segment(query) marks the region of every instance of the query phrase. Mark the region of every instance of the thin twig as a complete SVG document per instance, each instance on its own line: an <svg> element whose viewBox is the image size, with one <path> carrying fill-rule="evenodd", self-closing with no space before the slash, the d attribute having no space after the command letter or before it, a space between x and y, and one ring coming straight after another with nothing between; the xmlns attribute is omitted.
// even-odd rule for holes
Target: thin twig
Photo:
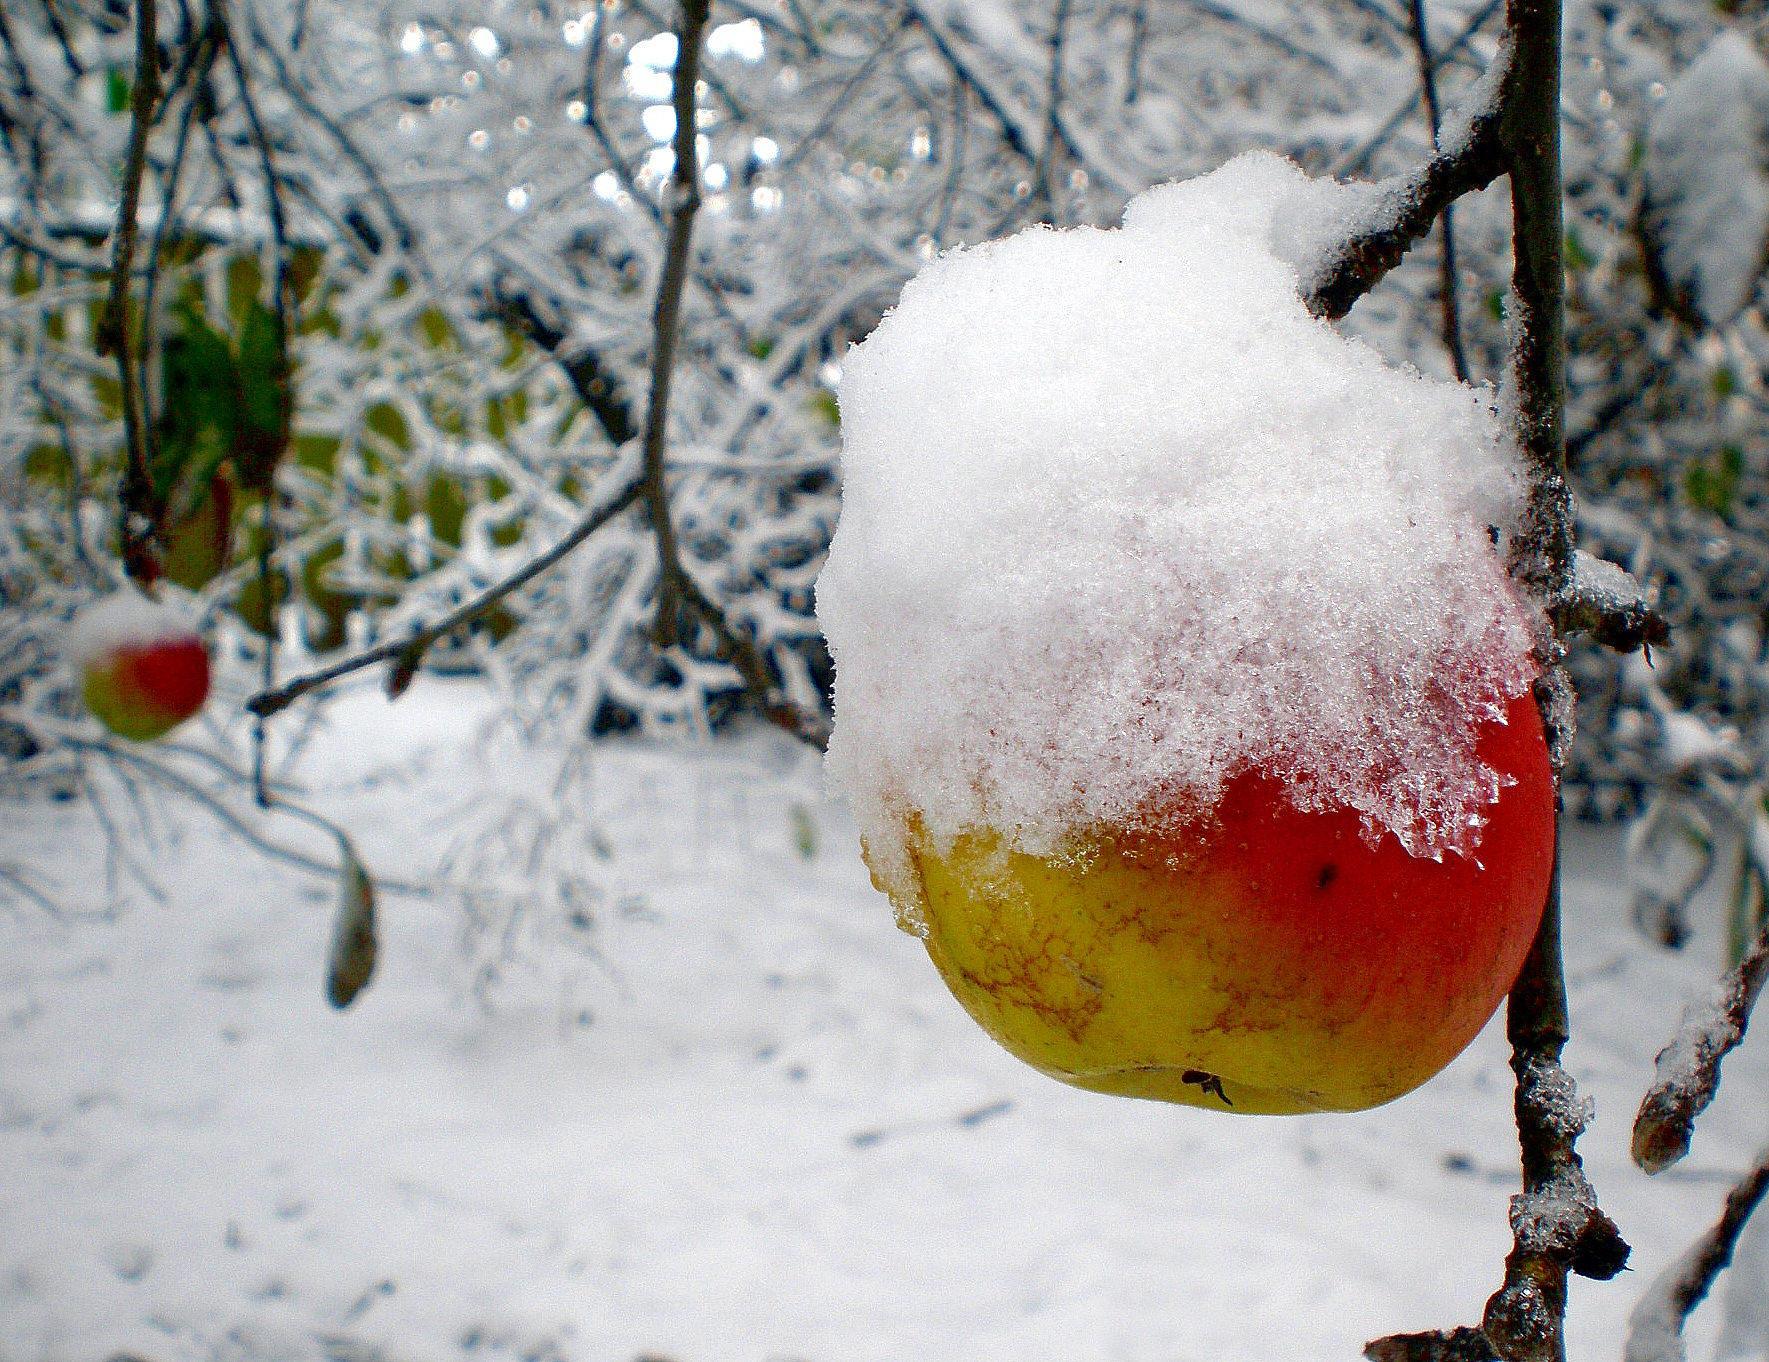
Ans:
<svg viewBox="0 0 1769 1362"><path fill-rule="evenodd" d="M1562 594L1573 578L1573 517L1564 459L1564 286L1559 117L1561 12L1559 0L1508 0L1508 62L1501 81L1502 140L1513 205L1513 335L1508 378L1530 491L1509 567L1514 577L1544 605ZM1569 1273L1607 1280L1624 1268L1630 1249L1600 1207L1575 1147L1589 1112L1560 1061L1569 1028L1560 944L1560 875L1558 853L1542 923L1508 1003L1507 1030L1517 1082L1514 1106L1522 1159L1523 1191L1511 1201L1513 1240L1503 1284L1487 1303L1482 1328L1506 1362L1565 1362L1564 1323ZM1569 690L1557 635L1542 640L1544 674L1536 690L1556 769L1570 735L1557 697Z"/></svg>
<svg viewBox="0 0 1769 1362"><path fill-rule="evenodd" d="M1717 1095L1722 1060L1744 1039L1754 1005L1769 975L1769 927L1765 926L1739 964L1724 978L1709 1004L1689 1009L1676 1037L1656 1057L1656 1077L1636 1116L1631 1147L1635 1162L1648 1173L1658 1173L1680 1161L1691 1145L1695 1120Z"/></svg>
<svg viewBox="0 0 1769 1362"><path fill-rule="evenodd" d="M629 399L618 376L593 347L574 345L564 328L544 316L528 293L509 291L501 282L491 298L491 309L495 316L548 354L558 364L579 397L599 423L610 443L619 450L638 433Z"/></svg>
<svg viewBox="0 0 1769 1362"><path fill-rule="evenodd" d="M1149 0L1139 0L1131 16L1131 34L1126 53L1125 64L1126 73L1124 103L1128 105L1136 104L1141 94L1143 57L1146 49L1149 32Z"/></svg>
<svg viewBox="0 0 1769 1362"><path fill-rule="evenodd" d="M1028 206L1033 220L1055 223L1055 203L1052 182L1058 149L1061 104L1063 93L1063 67L1071 0L1056 0L1049 43L1049 66L1046 96L1046 120L1043 140L1035 166Z"/></svg>
<svg viewBox="0 0 1769 1362"><path fill-rule="evenodd" d="M1682 1336L1688 1317L1705 1298L1720 1272L1730 1264L1742 1230L1769 1190L1769 1150L1765 1151L1751 1170L1729 1191L1720 1218L1691 1248L1656 1279L1640 1299L1630 1317L1623 1362L1681 1362L1687 1355Z"/></svg>
<svg viewBox="0 0 1769 1362"><path fill-rule="evenodd" d="M1440 300L1442 337L1457 380L1467 382L1469 375L1460 332L1456 251L1452 204L1445 204L1439 225L1441 243L1440 266ZM1440 147L1441 114L1436 81L1436 64L1431 50L1424 0L1410 0L1410 25L1419 65L1421 90L1426 112L1431 145L1435 153Z"/></svg>
<svg viewBox="0 0 1769 1362"><path fill-rule="evenodd" d="M305 116L321 127L332 139L361 176L379 206L400 247L413 259L421 276L429 283L433 278L427 260L419 249L417 235L401 211L372 162L345 128L315 101L294 75L277 46L258 26L255 15L248 14L255 42L271 63L283 91Z"/></svg>
<svg viewBox="0 0 1769 1362"><path fill-rule="evenodd" d="M1548 603L1548 613L1562 639L1582 634L1617 652L1629 653L1662 645L1670 639L1670 624L1639 584L1625 569L1580 550L1574 556L1574 569L1560 595Z"/></svg>
<svg viewBox="0 0 1769 1362"><path fill-rule="evenodd" d="M1512 66L1503 52L1493 68L1474 89L1474 107L1442 148L1413 171L1384 182L1380 210L1317 266L1304 288L1304 299L1312 314L1331 319L1341 317L1402 259L1408 249L1427 234L1443 211L1460 196L1484 188L1505 172L1506 158L1501 136L1501 113L1512 97Z"/></svg>
<svg viewBox="0 0 1769 1362"><path fill-rule="evenodd" d="M161 573L155 548L161 515L152 477L152 460L133 328L129 314L129 284L138 235L141 190L146 168L148 138L155 118L160 86L156 25L156 0L136 0L136 67L131 99L131 130L122 179L109 294L98 331L98 351L115 356L119 372L126 439L126 462L120 490L121 559L131 580L151 586Z"/></svg>
<svg viewBox="0 0 1769 1362"><path fill-rule="evenodd" d="M1371 1362L1494 1362L1494 1352L1483 1332L1476 1328L1461 1327L1449 1330L1394 1335L1372 1341L1364 1348L1364 1356Z"/></svg>
<svg viewBox="0 0 1769 1362"><path fill-rule="evenodd" d="M665 193L667 229L664 257L654 306L650 385L643 432L643 494L659 553L660 567L654 637L660 649L676 644L685 578L668 503L665 462L669 397L679 336L682 293L689 271L693 224L700 205L696 112L696 92L703 34L710 10L710 0L683 0L673 87L675 116L674 165Z"/></svg>
<svg viewBox="0 0 1769 1362"><path fill-rule="evenodd" d="M684 608L710 629L720 652L735 667L757 712L807 741L820 744L828 739L822 715L805 715L784 698L754 642L732 624L721 606L698 584L682 562L669 509L666 480L668 399L679 334L682 295L691 267L692 225L699 203L699 171L695 132L695 90L702 39L710 10L710 0L686 0L674 82L676 162L666 194L667 237L654 310L650 388L641 439L639 471L611 479L614 486L558 545L432 624L274 688L266 685L245 707L262 721L300 697L366 667L391 662L390 691L403 690L432 643L483 616L496 604L557 564L608 522L636 503L643 502L658 546L660 565L656 638L660 647L673 647ZM570 351L564 329L545 319L525 294L495 294L494 309L557 360L618 449L629 444L633 435L630 407L617 382L592 350Z"/></svg>
<svg viewBox="0 0 1769 1362"><path fill-rule="evenodd" d="M276 544L276 469L292 438L293 408L289 350L296 305L290 275L290 247L286 213L271 144L256 103L237 37L223 15L225 0L211 0L210 23L219 25L262 172L273 239L274 264L271 305L278 426L271 448L257 451L243 473L260 494L261 523L257 568L259 604L265 626L261 635L261 690L272 690L276 678L277 616L272 567ZM253 784L259 805L267 809L272 805L266 775L267 733L264 714L256 714L253 729Z"/></svg>
<svg viewBox="0 0 1769 1362"><path fill-rule="evenodd" d="M73 51L70 34L57 6L56 0L39 0L46 19L70 74L77 79L84 76L86 68Z"/></svg>
<svg viewBox="0 0 1769 1362"><path fill-rule="evenodd" d="M341 870L338 864L324 861L269 838L212 791L167 764L157 761L146 750L58 731L57 739L71 748L103 755L114 763L129 766L191 800L260 853L316 875L335 879ZM377 879L377 886L387 892L425 898L431 891L425 885L409 881ZM286 810L289 806L278 804L274 807Z"/></svg>
<svg viewBox="0 0 1769 1362"><path fill-rule="evenodd" d="M1017 120L994 91L958 52L944 31L912 0L904 10L922 30L959 82L969 88L1002 129L1003 138L1009 148L1028 165L1036 165L1038 151ZM1071 145L1068 149L1075 155L1077 150Z"/></svg>
<svg viewBox="0 0 1769 1362"><path fill-rule="evenodd" d="M1465 133L1405 182L1411 186L1385 224L1389 232L1351 245L1340 257L1340 289L1324 288L1311 300L1326 316L1338 313L1428 228L1436 210L1500 172L1509 174L1513 207L1512 349L1507 380L1529 487L1525 512L1511 552L1510 572L1545 609L1568 598L1574 582L1573 516L1564 470L1564 290L1559 118L1560 0L1508 0L1506 41L1500 59L1482 81L1485 93ZM1569 1274L1608 1279L1624 1268L1630 1250L1599 1205L1575 1146L1590 1114L1560 1060L1569 1029L1561 949L1560 868L1558 852L1538 933L1508 1000L1507 1027L1516 1082L1514 1113L1519 1136L1523 1188L1510 1204L1513 1239L1503 1284L1486 1305L1482 1327L1376 1341L1369 1356L1447 1359L1484 1341L1504 1362L1565 1362L1564 1325ZM1570 695L1559 634L1549 631L1538 643L1543 672L1536 692L1557 775L1570 735L1562 729L1571 719L1559 701Z"/></svg>
<svg viewBox="0 0 1769 1362"><path fill-rule="evenodd" d="M144 342L139 363L145 413L152 419L148 382L149 355L159 277L168 240L178 225L176 205L178 187L187 156L191 129L204 100L204 85L218 55L223 33L211 19L198 37L196 50L188 64L188 70L173 87L178 88L188 77L192 86L180 118L171 161L165 173L159 214L145 270L141 309L144 325Z"/></svg>
<svg viewBox="0 0 1769 1362"><path fill-rule="evenodd" d="M1421 93L1416 88L1365 142L1334 165L1332 172L1336 178L1353 177L1364 171L1376 153L1403 124L1421 98ZM1433 72L1441 70L1466 49L1470 40L1504 7L1504 0L1487 0L1486 4L1469 18L1457 35L1443 50L1434 55Z"/></svg>
<svg viewBox="0 0 1769 1362"><path fill-rule="evenodd" d="M756 645L732 624L724 609L694 579L682 561L669 506L666 469L668 399L679 333L682 292L690 269L692 226L700 204L698 156L695 127L695 92L702 40L711 0L684 0L674 84L676 123L672 175L666 194L668 230L653 319L651 382L642 443L642 493L657 545L660 565L654 637L660 649L675 647L679 637L679 615L685 606L712 631L720 652L738 670L751 702L762 715L803 740L821 745L828 737L821 715L803 715L779 692Z"/></svg>

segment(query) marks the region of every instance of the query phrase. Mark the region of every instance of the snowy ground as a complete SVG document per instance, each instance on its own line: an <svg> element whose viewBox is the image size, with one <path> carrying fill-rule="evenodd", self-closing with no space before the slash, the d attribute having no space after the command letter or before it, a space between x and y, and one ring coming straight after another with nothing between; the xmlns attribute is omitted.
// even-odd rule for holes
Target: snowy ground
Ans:
<svg viewBox="0 0 1769 1362"><path fill-rule="evenodd" d="M387 896L381 975L348 1014L327 1009L320 984L333 889L239 846L192 813L154 859L166 901L141 898L111 919L56 920L28 905L0 910L0 1360L257 1359L755 1362L1220 1362L1354 1358L1371 1335L1475 1320L1506 1249L1505 1200L1515 1180L1504 1045L1495 1025L1445 1075L1389 1108L1362 1116L1246 1119L1074 1092L1015 1064L969 1023L868 883L849 826L805 766L759 744L700 754L621 746L599 754L587 785L604 857L584 852L609 969L585 959L500 981L489 1013L467 993L457 907ZM1618 1359L1627 1313L1644 1282L1715 1216L1726 1186L1769 1134L1769 1038L1755 1037L1733 1059L1687 1165L1651 1181L1627 1164L1627 1125L1681 1006L1717 969L1712 924L1683 957L1655 952L1627 929L1613 840L1574 835L1568 947L1576 1029L1568 1062L1599 1111L1583 1147L1604 1201L1636 1248L1636 1274L1575 1289L1571 1328L1576 1359ZM347 822L378 873L416 875L549 765L506 744L476 745L474 692L428 682L394 709L366 693L342 703L301 769L315 806ZM0 858L52 868L74 901L98 903L100 836L87 815L64 804L5 809ZM1711 1357L1725 1300L1696 1315L1693 1356Z"/></svg>

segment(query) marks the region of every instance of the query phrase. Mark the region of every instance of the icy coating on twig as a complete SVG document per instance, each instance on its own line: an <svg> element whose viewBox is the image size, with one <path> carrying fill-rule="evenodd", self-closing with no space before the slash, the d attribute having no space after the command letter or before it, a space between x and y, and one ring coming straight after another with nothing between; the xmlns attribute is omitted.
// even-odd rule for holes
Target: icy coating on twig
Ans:
<svg viewBox="0 0 1769 1362"><path fill-rule="evenodd" d="M1207 814L1231 777L1255 769L1287 779L1301 808L1347 807L1418 855L1472 854L1499 780L1475 755L1476 732L1533 680L1531 615L1507 580L1489 526L1507 532L1520 506L1520 471L1487 392L1406 373L1307 314L1297 288L1308 213L1332 213L1339 191L1271 155L1248 155L1203 178L1151 190L1131 203L1122 230L1034 231L938 259L906 287L900 306L848 358L841 386L845 508L818 590L818 611L838 665L831 770L851 798L875 868L901 903L913 903L902 839L911 815L937 844L986 825L1026 852L1056 856L1100 826L1162 827Z"/></svg>
<svg viewBox="0 0 1769 1362"><path fill-rule="evenodd" d="M1632 1142L1634 1161L1647 1172L1656 1174L1680 1161L1690 1149L1695 1121L1717 1095L1722 1061L1743 1040L1755 1003L1769 975L1769 929L1761 932L1737 966L1715 987L1709 1000L1687 1008L1676 1036L1656 1057L1654 1082L1637 1113Z"/></svg>
<svg viewBox="0 0 1769 1362"><path fill-rule="evenodd" d="M1683 1331L1689 1315L1706 1296L1717 1276L1730 1264L1742 1230L1769 1190L1769 1151L1763 1153L1753 1168L1730 1190L1720 1219L1654 1280L1642 1296L1631 1315L1623 1362L1687 1362Z"/></svg>

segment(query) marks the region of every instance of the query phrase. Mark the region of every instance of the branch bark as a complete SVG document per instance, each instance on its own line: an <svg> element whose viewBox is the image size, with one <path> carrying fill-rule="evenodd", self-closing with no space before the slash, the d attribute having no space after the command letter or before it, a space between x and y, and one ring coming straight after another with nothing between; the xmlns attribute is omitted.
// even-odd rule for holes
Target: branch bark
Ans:
<svg viewBox="0 0 1769 1362"><path fill-rule="evenodd" d="M395 665L393 689L403 689L396 681L403 674L407 682L430 645L488 613L495 605L559 563L597 531L640 499L643 479L630 472L605 494L574 528L554 546L478 596L404 638L390 641L252 696L245 704L248 712L265 719L288 707L297 699L356 672L386 661Z"/></svg>
<svg viewBox="0 0 1769 1362"><path fill-rule="evenodd" d="M654 640L663 650L676 646L685 620L697 620L709 630L718 652L735 668L754 710L794 735L819 747L827 742L828 728L822 714L807 714L791 704L760 650L691 574L682 559L668 500L667 461L669 399L679 340L683 294L692 266L692 228L700 203L695 99L703 38L712 0L684 0L674 81L675 163L665 197L666 241L655 303L649 393L640 437L639 470L610 478L611 487L571 532L550 549L483 593L402 639L392 640L275 688L267 686L247 702L247 709L262 720L280 711L300 697L365 668L389 662L388 690L396 696L410 683L430 645L473 622L516 591L557 565L610 521L633 505L643 505L658 549L660 567ZM494 294L493 309L558 361L617 449L629 447L635 435L630 404L594 350L571 351L565 328L546 318L527 295L505 291Z"/></svg>
<svg viewBox="0 0 1769 1362"><path fill-rule="evenodd" d="M1720 1272L1729 1265L1742 1230L1769 1190L1769 1151L1762 1153L1756 1164L1729 1192L1720 1219L1685 1254L1654 1281L1631 1314L1623 1362L1680 1362L1688 1356L1681 1337L1688 1317L1708 1293Z"/></svg>
<svg viewBox="0 0 1769 1362"><path fill-rule="evenodd" d="M1453 206L1446 203L1441 217L1440 300L1442 337L1457 379L1466 383L1469 376L1460 330L1457 270ZM1409 0L1410 26L1420 71L1420 88L1426 114L1431 146L1434 151L1439 150L1442 119L1436 80L1436 64L1430 43L1424 0Z"/></svg>
<svg viewBox="0 0 1769 1362"><path fill-rule="evenodd" d="M125 429L126 459L120 490L121 556L126 573L135 582L148 587L161 575L156 546L162 513L154 488L144 392L140 379L135 332L129 313L129 285L138 238L141 189L145 174L148 140L155 118L160 92L156 0L135 0L136 62L131 101L130 137L123 171L109 292L97 338L99 352L114 355L118 366Z"/></svg>
<svg viewBox="0 0 1769 1362"><path fill-rule="evenodd" d="M1501 135L1502 113L1514 99L1513 73L1508 44L1487 76L1474 89L1475 102L1434 155L1411 172L1385 182L1381 210L1319 265L1303 290L1304 301L1315 316L1339 319L1402 259L1411 246L1428 234L1440 215L1460 196L1485 188L1506 171L1506 151Z"/></svg>
<svg viewBox="0 0 1769 1362"><path fill-rule="evenodd" d="M1510 554L1510 572L1547 612L1570 598L1574 580L1574 528L1564 449L1564 282L1559 122L1560 0L1507 0L1507 39L1468 129L1415 174L1387 221L1351 240L1311 299L1322 315L1339 315L1428 228L1439 209L1501 170L1509 176L1513 210L1512 346L1506 381L1528 482L1526 508ZM1625 1267L1629 1249L1613 1222L1602 1212L1575 1147L1589 1112L1560 1061L1569 1028L1561 953L1560 869L1557 856L1541 926L1507 1004L1523 1186L1509 1208L1514 1238L1502 1285L1487 1303L1481 1328L1375 1341L1366 1355L1420 1359L1466 1357L1481 1339L1505 1362L1565 1362L1564 1313L1570 1274L1607 1280ZM1557 775L1570 739L1570 684L1562 665L1564 646L1551 618L1538 645L1542 673L1536 692Z"/></svg>
<svg viewBox="0 0 1769 1362"><path fill-rule="evenodd" d="M670 648L677 642L680 607L686 593L686 572L682 565L668 504L665 463L668 405L679 331L682 294L689 270L693 225L700 203L696 115L696 92L703 34L710 10L710 0L683 0L683 20L673 81L675 119L674 162L666 196L668 234L653 315L653 351L643 439L643 494L658 547L660 571L654 636L659 647Z"/></svg>
<svg viewBox="0 0 1769 1362"><path fill-rule="evenodd" d="M1634 1160L1646 1173L1656 1174L1680 1161L1690 1148L1695 1120L1717 1095L1722 1061L1744 1038L1754 1005L1769 977L1769 930L1766 926L1739 964L1725 978L1710 1005L1691 1009L1677 1035L1656 1057L1656 1080L1642 1102L1635 1121L1631 1146Z"/></svg>

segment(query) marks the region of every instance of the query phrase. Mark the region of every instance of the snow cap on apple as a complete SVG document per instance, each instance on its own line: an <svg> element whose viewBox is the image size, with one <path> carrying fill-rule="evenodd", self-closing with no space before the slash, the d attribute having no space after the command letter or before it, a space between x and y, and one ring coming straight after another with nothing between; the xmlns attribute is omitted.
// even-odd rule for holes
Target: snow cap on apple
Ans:
<svg viewBox="0 0 1769 1362"><path fill-rule="evenodd" d="M1039 229L937 258L843 367L844 510L816 595L838 675L830 770L852 802L872 872L967 1007L1015 1054L1080 1085L1252 1111L1370 1106L1422 1081L1467 1044L1513 979L1539 919L1553 853L1553 783L1530 692L1536 617L1507 579L1500 554L1521 505L1521 470L1489 392L1401 370L1305 310L1297 282L1315 250L1340 237L1371 190L1312 181L1284 159L1260 153L1132 200L1119 229Z"/></svg>
<svg viewBox="0 0 1769 1362"><path fill-rule="evenodd" d="M152 741L173 729L201 709L209 689L209 661L207 651L193 624L174 606L151 599L132 588L124 588L85 607L73 619L65 649L70 664L81 683L82 697L89 711L111 731L136 741Z"/></svg>

